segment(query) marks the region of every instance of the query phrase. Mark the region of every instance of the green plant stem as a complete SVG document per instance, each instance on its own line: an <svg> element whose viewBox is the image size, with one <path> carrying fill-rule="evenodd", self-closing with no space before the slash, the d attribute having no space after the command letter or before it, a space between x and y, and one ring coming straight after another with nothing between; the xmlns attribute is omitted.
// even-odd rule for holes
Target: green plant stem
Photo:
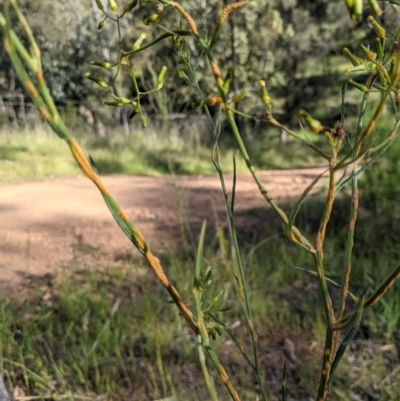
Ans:
<svg viewBox="0 0 400 401"><path fill-rule="evenodd" d="M335 175L334 166L336 155L334 155L332 159L329 174L329 184L327 197L319 229L315 241L315 246L316 252L315 256L316 270L320 285L321 292L324 304L327 324L332 325L334 320L334 315L325 275L325 271L323 261L324 257L323 248L326 233L326 229L329 221L335 196Z"/></svg>
<svg viewBox="0 0 400 401"><path fill-rule="evenodd" d="M251 174L258 187L260 192L267 201L271 206L286 227L288 224L288 218L281 208L280 209L268 192L259 178L257 172L252 164L234 118L232 113L227 107L226 112L227 118L232 130L237 144L241 154L245 162L247 167ZM298 241L302 243L308 250L312 252L313 248L306 238L301 234L297 227L293 226L293 233ZM221 93L223 93L222 88L220 88ZM223 98L225 103L226 99Z"/></svg>
<svg viewBox="0 0 400 401"><path fill-rule="evenodd" d="M365 303L364 307L366 308L371 306L375 304L388 290L395 282L396 280L400 279L400 264L384 281L375 291Z"/></svg>
<svg viewBox="0 0 400 401"><path fill-rule="evenodd" d="M213 121L207 107L206 109L206 113L212 125L215 139L215 143L212 160L219 176L220 181L224 197L232 237L239 273L240 286L239 291L239 296L244 295L244 302L241 301L251 339L253 351L254 363L249 363L253 369L260 387L263 400L267 399L260 371L257 344L257 337L251 317L251 311L246 289L243 265L241 258L240 251L237 239L233 215L233 209L230 203L228 194L219 161L218 138L217 128ZM205 46L204 51L209 54L209 52L206 43L196 36L203 44ZM195 73L189 63L189 69L195 77ZM203 96L200 88L196 85L201 96ZM249 361L247 355L245 355L245 359ZM242 348L238 346L240 350L243 354ZM231 195L234 199L234 194Z"/></svg>
<svg viewBox="0 0 400 401"><path fill-rule="evenodd" d="M327 327L325 339L324 353L322 362L320 380L319 386L317 394L317 401L325 401L329 390L329 383L332 364L334 357L334 353L335 345L337 342L339 331L334 331L329 327Z"/></svg>
<svg viewBox="0 0 400 401"><path fill-rule="evenodd" d="M341 318L344 312L346 300L348 292L350 276L351 272L351 266L352 252L354 244L354 236L355 226L357 218L359 201L358 193L357 176L352 177L352 191L351 198L350 215L347 233L347 238L346 242L345 255L344 269L342 277L341 288L341 292L338 311L337 315L337 319Z"/></svg>
<svg viewBox="0 0 400 401"><path fill-rule="evenodd" d="M238 242L237 237L232 205L230 202L223 175L223 173L220 167L218 153L218 143L216 139L214 151L213 161L219 176L220 181L223 193L231 231L233 244L234 245L236 260L238 268L240 284L239 293L239 297L241 301L246 319L246 323L250 334L253 351L254 364L256 377L260 387L263 400L267 400L264 385L261 375L259 363L257 340L257 334L256 334L252 318L251 309L247 289L242 259ZM231 195L234 199L234 194Z"/></svg>
<svg viewBox="0 0 400 401"><path fill-rule="evenodd" d="M333 333L331 327L335 318L327 284L327 280L325 276L323 247L327 225L329 221L335 196L335 173L334 168L336 160L336 150L333 148L330 166L329 188L319 230L316 237L315 244L316 251L315 258L316 271L318 279L325 311L326 321L326 334L319 386L317 396L317 401L324 401L327 397L330 374L336 342L338 337L338 333Z"/></svg>
<svg viewBox="0 0 400 401"><path fill-rule="evenodd" d="M267 121L274 126L283 130L290 135L299 141L303 143L318 153L324 158L329 161L330 161L330 156L313 144L302 138L294 132L283 125L273 118L272 114L268 113L267 116Z"/></svg>
<svg viewBox="0 0 400 401"><path fill-rule="evenodd" d="M198 350L203 373L209 393L213 401L218 401L218 398L215 387L208 372L204 356L203 347L207 352L217 371L221 379L228 391L233 401L241 401L231 382L226 372L210 344L209 335L204 320L202 306L201 269L203 254L204 239L206 227L205 221L202 226L197 252L196 261L194 286L193 287L193 293L195 300L197 318L198 336Z"/></svg>
<svg viewBox="0 0 400 401"><path fill-rule="evenodd" d="M178 29L180 30L172 30L171 32L167 32L162 35L153 41L143 46L138 49L127 52L124 51L120 53L122 58L127 58L132 56L135 54L145 50L152 47L153 46L157 43L167 38L171 37L175 35L180 36L192 36L192 32L188 30L184 30Z"/></svg>
<svg viewBox="0 0 400 401"><path fill-rule="evenodd" d="M203 347L203 338L200 333L197 335L198 347L197 346L198 351L199 359L204 379L205 379L206 385L212 401L218 401L218 397L216 391L212 378L209 373L206 364L205 355ZM199 320L197 322L199 325Z"/></svg>

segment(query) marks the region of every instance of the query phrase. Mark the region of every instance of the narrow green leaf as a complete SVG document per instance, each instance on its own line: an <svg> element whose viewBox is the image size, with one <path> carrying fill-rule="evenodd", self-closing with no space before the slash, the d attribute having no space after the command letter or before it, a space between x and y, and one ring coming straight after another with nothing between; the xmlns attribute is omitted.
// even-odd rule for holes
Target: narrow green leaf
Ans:
<svg viewBox="0 0 400 401"><path fill-rule="evenodd" d="M99 174L99 171L92 156L89 151L87 151L88 154L88 158L90 162L91 166L93 170L96 174Z"/></svg>
<svg viewBox="0 0 400 401"><path fill-rule="evenodd" d="M296 266L292 267L298 270L304 271L312 275L317 276L317 273L314 271L300 267ZM338 288L342 288L341 284L340 284L333 280L327 277L326 276L326 280ZM359 299L354 294L349 291L348 292L349 296L356 302L358 302Z"/></svg>
<svg viewBox="0 0 400 401"><path fill-rule="evenodd" d="M233 155L233 182L232 186L231 205L231 209L232 217L234 214L234 208L235 202L236 188L237 174L236 157L236 153L237 149L236 149Z"/></svg>
<svg viewBox="0 0 400 401"><path fill-rule="evenodd" d="M285 358L284 365L283 374L281 388L281 401L286 401L286 384L287 366L287 362Z"/></svg>
<svg viewBox="0 0 400 401"><path fill-rule="evenodd" d="M346 330L351 328L358 323L361 318L363 311L364 311L365 301L366 291L359 299L359 300L356 306L356 310L350 314L334 323L331 328L331 330L335 331L342 330Z"/></svg>
<svg viewBox="0 0 400 401"><path fill-rule="evenodd" d="M361 320L361 315L359 320L355 322L354 326L349 330L339 347L334 360L332 364L330 376L330 381L336 369L346 350L351 341L358 330Z"/></svg>
<svg viewBox="0 0 400 401"><path fill-rule="evenodd" d="M400 264L384 281L375 291L369 298L365 303L365 307L368 307L374 305L387 291L394 283L396 280L400 278Z"/></svg>
<svg viewBox="0 0 400 401"><path fill-rule="evenodd" d="M206 220L204 220L202 226L200 234L199 239L196 258L195 279L198 285L200 284L201 276L201 268L203 256L204 241L206 229Z"/></svg>

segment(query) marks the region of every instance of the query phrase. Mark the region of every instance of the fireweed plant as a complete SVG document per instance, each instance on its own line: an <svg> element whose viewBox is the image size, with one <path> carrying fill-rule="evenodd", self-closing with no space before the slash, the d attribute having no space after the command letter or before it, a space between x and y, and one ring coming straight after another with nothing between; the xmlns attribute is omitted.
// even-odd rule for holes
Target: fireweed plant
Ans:
<svg viewBox="0 0 400 401"><path fill-rule="evenodd" d="M314 262L314 270L306 270L317 277L325 316L325 342L320 371L319 384L315 394L316 401L326 400L334 372L359 326L365 310L377 303L400 276L400 265L384 281L358 295L349 292L352 263L353 239L359 204L357 179L359 174L387 149L396 138L400 119L399 107L400 103L400 30L394 34L388 34L378 20L382 12L375 1L368 1L372 15L367 19L377 36L373 47L361 45L359 54L355 55L346 48L342 50L353 66L346 70L348 74L361 72L370 74L363 85L349 78L343 85L341 119L334 127L324 125L302 110L299 114L311 131L325 136L330 150L326 152L275 120L273 113L273 100L269 94L264 79L258 82L265 120L318 153L327 163L326 173L329 181L324 208L317 234L310 242L295 225L296 216L307 196L324 174L319 175L304 191L293 207L290 214L286 214L273 199L259 178L248 153L235 119L235 114L249 118L256 118L238 111L235 104L245 101L246 93L231 93L230 85L234 71L230 66L219 65L213 55L213 49L222 26L231 13L246 7L249 1L236 2L225 7L217 19L213 32L199 32L196 22L180 3L167 0L141 0L142 6L153 10L145 21L146 25L156 25L164 31L158 38L145 44L145 34L141 34L128 50L123 45L120 20L138 6L139 0L134 0L122 8L113 0L108 0L108 8L99 0L95 1L103 16L97 28L101 30L105 23L115 23L119 36L119 51L115 61L90 61L91 66L111 71L113 79L107 81L98 77L97 73L88 72L85 76L109 92L111 99L104 103L111 107L130 107L130 118L139 117L143 128L148 124L141 105L142 99L162 89L167 67L162 67L154 87L146 92L140 92L135 70L135 56L160 42L168 40L172 43L184 67L178 70L178 76L195 90L199 100L193 103L192 107L202 107L209 120L214 140L212 160L219 176L229 221L236 263L234 269L238 299L241 305L252 349L248 355L232 331L216 314L230 308L219 303L220 291L207 306L202 300L203 292L212 289L211 269L203 270L203 247L206 227L204 222L199 238L192 291L194 302L186 303L179 290L173 286L158 258L154 255L140 232L129 219L101 181L94 160L85 154L77 142L69 133L58 112L42 74L40 52L27 21L18 7L16 0L8 0L0 14L0 26L4 34L4 45L18 76L38 110L59 137L67 143L75 160L85 175L97 186L118 225L143 256L178 308L182 317L196 336L198 354L207 389L212 400L217 401L219 397L206 359L210 360L232 400L239 401L240 397L214 349L212 340L224 332L231 337L253 372L258 384L261 400L268 400L259 360L259 352L244 270L235 227L235 198L236 176L229 196L219 157L220 119L224 114L237 147L262 195L280 219L291 242L308 252ZM351 187L350 210L341 283L332 283L341 289L337 307L333 304L328 286L332 280L325 274L324 241L336 194L347 184ZM191 58L189 41L200 49L201 56L206 59L215 82L216 95L204 94L198 83L195 63ZM364 93L356 127L346 129L344 103L347 85L354 86ZM396 111L392 130L382 142L372 148L370 138L387 102L392 102ZM113 90L113 83L123 69L128 70L136 96L130 99L117 96ZM361 19L363 1L345 0L351 19L356 22ZM163 12L166 8L175 10L181 19L180 26L163 26ZM379 99L371 118L367 118L366 110L371 92L376 94ZM11 12L15 16L26 36L23 42L11 27ZM285 400L286 367L283 366L281 399ZM214 105L219 111L212 116L208 109ZM351 312L345 315L346 306L349 302ZM221 69L227 72L222 76Z"/></svg>

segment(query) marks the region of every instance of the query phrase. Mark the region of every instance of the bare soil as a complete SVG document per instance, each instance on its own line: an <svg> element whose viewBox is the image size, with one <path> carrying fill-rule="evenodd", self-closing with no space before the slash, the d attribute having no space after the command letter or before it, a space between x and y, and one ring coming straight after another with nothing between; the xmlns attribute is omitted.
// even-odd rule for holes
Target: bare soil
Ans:
<svg viewBox="0 0 400 401"><path fill-rule="evenodd" d="M76 269L99 268L112 264L119 264L139 254L114 221L99 192L90 181L83 177L0 185L0 297L14 294L27 278L57 273L61 269ZM226 226L226 211L218 177L186 176L140 177L136 176L106 176L103 181L119 204L127 213L136 227L143 233L149 245L156 254L181 247L195 239L202 221L207 218L209 227ZM324 168L317 167L304 169L260 172L260 177L272 196L281 200L299 195ZM235 209L239 224L251 225L252 220L264 220L269 216L267 204L249 174L239 174L237 180ZM232 184L232 175L226 175L226 182L229 189ZM254 215L252 210L262 210Z"/></svg>

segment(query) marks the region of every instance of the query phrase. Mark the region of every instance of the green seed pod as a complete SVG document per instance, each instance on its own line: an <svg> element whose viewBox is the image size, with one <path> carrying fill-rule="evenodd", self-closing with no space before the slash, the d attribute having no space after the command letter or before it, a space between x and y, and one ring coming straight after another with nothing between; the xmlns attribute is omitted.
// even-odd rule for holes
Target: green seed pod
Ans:
<svg viewBox="0 0 400 401"><path fill-rule="evenodd" d="M358 22L360 21L362 17L363 7L363 0L353 0L353 9L351 14L351 18L354 23Z"/></svg>
<svg viewBox="0 0 400 401"><path fill-rule="evenodd" d="M360 47L363 53L366 60L372 62L374 62L376 58L377 54L373 52L367 48L362 44L361 43Z"/></svg>
<svg viewBox="0 0 400 401"><path fill-rule="evenodd" d="M363 4L363 0L345 0L345 3L350 15L351 20L355 23L360 21L360 20L362 16Z"/></svg>
<svg viewBox="0 0 400 401"><path fill-rule="evenodd" d="M345 71L346 74L354 72L358 72L367 71L371 69L367 66L363 64L352 68L346 68Z"/></svg>
<svg viewBox="0 0 400 401"><path fill-rule="evenodd" d="M232 98L232 102L234 103L238 103L240 101L245 99L247 95L247 93L248 92L244 91L238 95L236 95Z"/></svg>
<svg viewBox="0 0 400 401"><path fill-rule="evenodd" d="M167 70L167 67L165 66L163 66L158 77L157 78L157 82L156 89L159 90L163 87L164 79L165 74Z"/></svg>
<svg viewBox="0 0 400 401"><path fill-rule="evenodd" d="M392 58L392 64L390 73L390 77L392 81L392 85L396 87L397 87L398 84L400 80L400 52L397 52L397 55L393 57Z"/></svg>
<svg viewBox="0 0 400 401"><path fill-rule="evenodd" d="M299 115L301 118L302 116L307 125L313 133L319 133L323 131L323 127L321 123L317 120L313 119L306 111L302 110L300 110Z"/></svg>
<svg viewBox="0 0 400 401"><path fill-rule="evenodd" d="M379 38L384 39L385 39L386 34L386 30L371 16L368 17L368 22L371 24L376 33Z"/></svg>
<svg viewBox="0 0 400 401"><path fill-rule="evenodd" d="M138 0L135 0L130 3L124 6L123 14L124 12L124 14L129 12L138 4Z"/></svg>
<svg viewBox="0 0 400 401"><path fill-rule="evenodd" d="M140 36L135 42L132 47L133 52L134 51L138 50L141 46L143 41L146 37L146 34L144 33L143 32Z"/></svg>
<svg viewBox="0 0 400 401"><path fill-rule="evenodd" d="M233 75L233 68L228 66L226 75L224 79L224 81L222 87L224 94L227 95L229 91Z"/></svg>
<svg viewBox="0 0 400 401"><path fill-rule="evenodd" d="M118 7L115 1L113 0L108 0L109 7L115 14L117 11Z"/></svg>
<svg viewBox="0 0 400 401"><path fill-rule="evenodd" d="M267 106L269 106L271 101L271 99L266 88L266 83L264 80L260 80L258 83L261 88L262 94L262 103Z"/></svg>
<svg viewBox="0 0 400 401"><path fill-rule="evenodd" d="M144 115L141 115L140 120L143 128L146 128L147 126L147 121Z"/></svg>
<svg viewBox="0 0 400 401"><path fill-rule="evenodd" d="M125 105L128 104L132 104L132 101L129 99L123 97L119 97L121 98L118 98L119 102L120 102Z"/></svg>
<svg viewBox="0 0 400 401"><path fill-rule="evenodd" d="M95 0L98 8L99 8L99 10L103 11L104 9L104 7L101 0Z"/></svg>
<svg viewBox="0 0 400 401"><path fill-rule="evenodd" d="M381 16L383 12L376 0L368 0L368 3L375 16Z"/></svg>
<svg viewBox="0 0 400 401"><path fill-rule="evenodd" d="M144 20L145 25L156 24L159 22L160 18L158 14L154 14Z"/></svg>
<svg viewBox="0 0 400 401"><path fill-rule="evenodd" d="M113 66L109 63L107 62L103 62L93 61L94 60L90 61L91 66L92 65L99 66L106 69L111 69L112 67Z"/></svg>
<svg viewBox="0 0 400 401"><path fill-rule="evenodd" d="M140 112L140 109L137 105L135 108L134 106L131 112L128 117L130 119L131 119Z"/></svg>
<svg viewBox="0 0 400 401"><path fill-rule="evenodd" d="M347 82L349 83L361 91L368 94L369 90L365 85L360 84L356 82L351 79Z"/></svg>
<svg viewBox="0 0 400 401"><path fill-rule="evenodd" d="M99 85L99 86L103 88L107 88L109 87L107 83L103 80L92 76L91 75L89 72L85 74L85 77L93 81Z"/></svg>
<svg viewBox="0 0 400 401"><path fill-rule="evenodd" d="M343 52L349 59L353 66L357 66L363 64L362 60L353 54L352 54L348 48L344 48L343 51Z"/></svg>
<svg viewBox="0 0 400 401"><path fill-rule="evenodd" d="M106 16L106 18L100 21L98 25L97 29L100 30L104 27L106 19L108 18Z"/></svg>
<svg viewBox="0 0 400 401"><path fill-rule="evenodd" d="M104 104L108 106L116 107L120 107L124 105L124 104L118 101L105 101Z"/></svg>

